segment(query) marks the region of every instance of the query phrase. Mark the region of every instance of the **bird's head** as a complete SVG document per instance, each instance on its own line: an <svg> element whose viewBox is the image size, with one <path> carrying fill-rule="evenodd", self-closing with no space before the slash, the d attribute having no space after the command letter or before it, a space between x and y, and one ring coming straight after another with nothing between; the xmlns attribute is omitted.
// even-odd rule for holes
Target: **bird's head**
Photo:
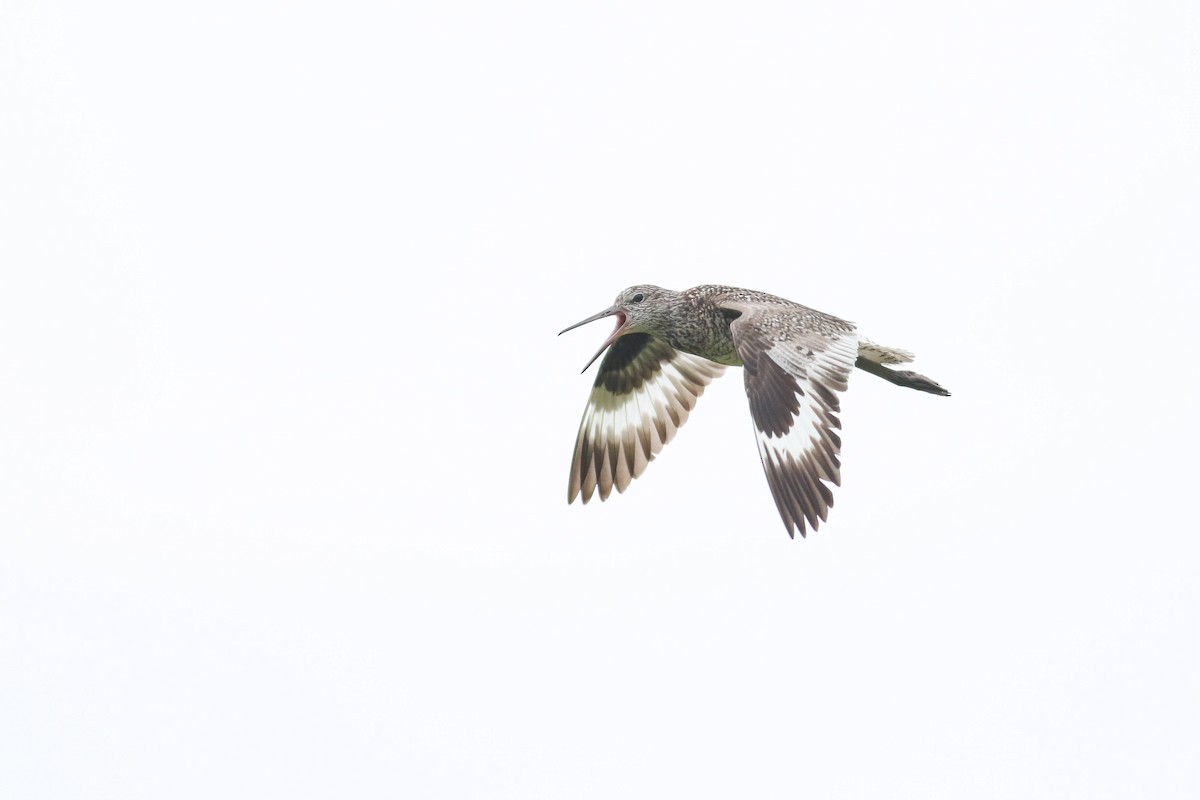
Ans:
<svg viewBox="0 0 1200 800"><path fill-rule="evenodd" d="M584 372L610 346L622 336L632 333L645 333L659 336L666 328L670 311L670 301L679 293L651 285L630 286L620 292L612 306L564 329L560 334L594 321L611 316L617 316L617 324L611 335L604 341L600 348L584 368Z"/></svg>

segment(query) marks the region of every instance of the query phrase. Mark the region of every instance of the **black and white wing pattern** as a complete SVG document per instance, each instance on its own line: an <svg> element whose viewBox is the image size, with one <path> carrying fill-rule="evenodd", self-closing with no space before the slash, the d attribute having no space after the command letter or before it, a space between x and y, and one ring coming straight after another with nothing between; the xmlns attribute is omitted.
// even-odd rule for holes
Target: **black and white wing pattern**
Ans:
<svg viewBox="0 0 1200 800"><path fill-rule="evenodd" d="M839 392L844 391L856 360L859 337L853 324L803 307L726 300L721 307L741 313L730 325L738 355L744 363L745 383L762 463L776 504L791 537L797 528L803 538L806 534L805 522L815 531L834 502L828 484L840 485Z"/></svg>
<svg viewBox="0 0 1200 800"><path fill-rule="evenodd" d="M586 504L598 487L601 501L607 499L614 486L620 493L645 470L646 466L684 423L706 386L723 372L723 365L679 351L663 341L640 332L620 337L610 348L603 359L579 428L570 475L568 502L573 502L580 493Z"/></svg>

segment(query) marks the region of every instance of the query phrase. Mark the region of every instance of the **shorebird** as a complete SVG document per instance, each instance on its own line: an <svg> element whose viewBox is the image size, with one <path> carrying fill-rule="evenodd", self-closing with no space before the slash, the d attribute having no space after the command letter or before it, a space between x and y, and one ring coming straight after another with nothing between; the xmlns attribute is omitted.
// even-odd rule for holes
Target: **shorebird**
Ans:
<svg viewBox="0 0 1200 800"><path fill-rule="evenodd" d="M858 335L855 324L770 294L725 286L703 285L679 292L647 284L623 289L612 306L565 329L561 333L609 316L617 317L617 326L584 368L584 373L606 349L578 431L569 482L568 503L580 495L586 504L598 489L601 501L608 498L613 488L622 493L681 428L706 386L729 366L744 366L745 386L761 459L778 511L791 537L826 520L834 499L828 484L840 485L839 397L854 366L900 386L943 396L951 394L926 376L888 368L914 359L908 351L878 345Z"/></svg>

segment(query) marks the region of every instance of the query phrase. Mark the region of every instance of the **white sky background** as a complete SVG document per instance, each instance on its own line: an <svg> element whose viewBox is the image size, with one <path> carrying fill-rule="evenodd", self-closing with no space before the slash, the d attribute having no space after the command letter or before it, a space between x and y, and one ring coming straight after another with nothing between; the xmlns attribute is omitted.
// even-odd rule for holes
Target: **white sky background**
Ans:
<svg viewBox="0 0 1200 800"><path fill-rule="evenodd" d="M1197 586L1195 316L1200 258L1200 20L1195 2L1062 3L582 4L47 3L6 0L0 21L0 796L17 798L406 797L1195 797L1200 790L1200 590ZM858 372L844 400L843 483L828 525L805 541L786 538L758 461L738 370L716 383L677 440L623 497L567 507L567 464L592 375L578 375L612 323L554 335L643 281L679 289L714 281L770 291L856 321L872 339L918 352L917 367L955 392L948 400L900 389Z"/></svg>

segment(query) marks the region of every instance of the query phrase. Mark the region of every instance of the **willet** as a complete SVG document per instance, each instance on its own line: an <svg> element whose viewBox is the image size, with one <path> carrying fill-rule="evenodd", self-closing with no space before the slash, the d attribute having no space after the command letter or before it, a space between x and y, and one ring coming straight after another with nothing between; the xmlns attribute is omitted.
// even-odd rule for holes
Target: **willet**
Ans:
<svg viewBox="0 0 1200 800"><path fill-rule="evenodd" d="M744 366L745 385L760 456L773 497L790 537L826 520L834 499L828 484L840 485L839 392L844 391L852 368L857 367L900 386L944 396L950 393L933 381L912 371L896 371L887 366L912 361L912 353L875 344L857 334L855 324L773 295L733 287L705 285L679 292L644 284L624 289L611 307L565 329L561 333L605 317L616 316L616 328L584 368L584 372L607 349L580 424L570 475L568 503L581 494L585 504L598 488L601 501L607 499L614 487L622 493L681 428L706 386L729 366Z"/></svg>

